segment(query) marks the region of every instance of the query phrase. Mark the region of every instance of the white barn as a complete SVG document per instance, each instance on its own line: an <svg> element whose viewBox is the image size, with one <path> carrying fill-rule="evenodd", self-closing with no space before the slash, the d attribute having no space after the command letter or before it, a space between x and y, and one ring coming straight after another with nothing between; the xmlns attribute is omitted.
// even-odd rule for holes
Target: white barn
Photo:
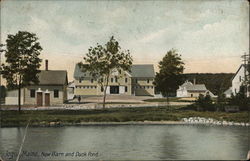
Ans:
<svg viewBox="0 0 250 161"><path fill-rule="evenodd" d="M232 93L235 95L239 92L240 88L240 86L242 86L245 80L245 72L247 76L248 74L246 67L248 66L242 64L239 68L236 73L232 79ZM248 91L247 95L249 96L250 94Z"/></svg>
<svg viewBox="0 0 250 161"><path fill-rule="evenodd" d="M210 95L211 97L215 97L215 95L207 89L205 85L203 84L194 84L188 81L185 82L185 83L180 86L179 85L179 89L177 89L177 97L197 97L195 98L199 97L200 94L205 96L206 95Z"/></svg>

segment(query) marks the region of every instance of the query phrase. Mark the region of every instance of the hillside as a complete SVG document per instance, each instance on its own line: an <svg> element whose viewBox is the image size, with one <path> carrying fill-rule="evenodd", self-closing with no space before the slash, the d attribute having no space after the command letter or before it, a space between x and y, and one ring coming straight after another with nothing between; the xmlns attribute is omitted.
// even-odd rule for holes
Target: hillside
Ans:
<svg viewBox="0 0 250 161"><path fill-rule="evenodd" d="M224 92L226 90L230 87L231 87L231 80L234 75L234 73L187 73L189 74L184 74L186 78L186 80L193 82L194 78L196 79L196 84L205 84L208 90L209 89L213 94L218 95L219 92L222 91Z"/></svg>

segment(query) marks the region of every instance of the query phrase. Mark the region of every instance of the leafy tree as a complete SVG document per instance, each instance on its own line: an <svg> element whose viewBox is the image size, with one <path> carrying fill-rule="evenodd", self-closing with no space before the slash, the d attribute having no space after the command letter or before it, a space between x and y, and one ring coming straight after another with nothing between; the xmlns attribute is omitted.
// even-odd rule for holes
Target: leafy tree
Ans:
<svg viewBox="0 0 250 161"><path fill-rule="evenodd" d="M167 53L159 63L159 73L156 73L156 75L154 83L156 87L156 90L161 92L163 96L166 96L168 100L168 98L172 93L176 93L176 91L181 83L183 83L183 76L182 74L184 70L184 63L181 58L181 54L180 56L175 49L173 49L167 52Z"/></svg>
<svg viewBox="0 0 250 161"><path fill-rule="evenodd" d="M248 99L245 94L246 92L245 93L246 88L243 86L241 86L239 92L235 95L232 94L230 99L229 100L229 104L231 105L235 105L239 106L239 109L242 110L250 110L250 100L249 96Z"/></svg>
<svg viewBox="0 0 250 161"><path fill-rule="evenodd" d="M6 60L5 64L2 64L2 72L3 78L5 78L7 82L7 85L8 89L18 89L18 99L19 113L21 110L21 88L28 85L32 82L35 84L39 83L38 77L37 75L40 71L38 70L40 66L40 64L42 60L39 58L40 52L42 49L35 34L24 31L19 31L16 35L9 34L6 41L6 47L5 54Z"/></svg>
<svg viewBox="0 0 250 161"><path fill-rule="evenodd" d="M227 99L225 94L222 92L221 91L218 95L216 104L218 112L219 111L224 111L225 109L224 108L227 103Z"/></svg>
<svg viewBox="0 0 250 161"><path fill-rule="evenodd" d="M201 94L200 94L196 103L198 107L198 111L202 110L203 111L215 111L215 107L212 100L210 95L206 95L205 97Z"/></svg>
<svg viewBox="0 0 250 161"><path fill-rule="evenodd" d="M84 60L86 64L80 63L79 64L82 68L84 72L88 71L92 77L96 79L100 85L103 90L103 108L105 108L106 93L108 85L109 85L109 80L112 73L117 69L120 73L121 71L122 70L127 71L131 71L132 59L129 50L123 51L121 51L121 47L119 45L118 41L115 40L113 36L112 36L108 42L103 46L99 44L98 43L96 47L89 47L88 52L84 58Z"/></svg>

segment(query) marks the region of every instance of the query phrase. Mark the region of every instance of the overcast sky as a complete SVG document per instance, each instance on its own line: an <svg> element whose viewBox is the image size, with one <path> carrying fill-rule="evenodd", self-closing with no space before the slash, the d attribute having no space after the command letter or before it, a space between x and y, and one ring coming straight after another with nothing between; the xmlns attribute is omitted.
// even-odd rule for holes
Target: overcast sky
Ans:
<svg viewBox="0 0 250 161"><path fill-rule="evenodd" d="M67 1L61 0L47 1L18 1L10 0L1 2L1 39L2 43L6 40L7 34L15 34L18 30L23 30L36 33L43 48L41 57L49 59L49 68L53 69L68 70L69 78L71 81L75 63L81 61L88 48L97 44L95 43L103 44L107 42L112 35L120 42L122 49L129 49L134 59L134 63L147 64L154 64L156 68L158 63L169 49L176 48L181 55L185 63L185 73L196 72L236 72L241 62L240 56L245 52L249 52L249 8L247 0L198 0L134 1Z"/></svg>

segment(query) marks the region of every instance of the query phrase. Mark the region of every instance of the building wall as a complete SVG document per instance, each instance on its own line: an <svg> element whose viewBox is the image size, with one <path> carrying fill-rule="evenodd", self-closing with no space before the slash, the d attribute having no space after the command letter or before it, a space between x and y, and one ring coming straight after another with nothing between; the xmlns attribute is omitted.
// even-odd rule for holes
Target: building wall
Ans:
<svg viewBox="0 0 250 161"><path fill-rule="evenodd" d="M182 89L178 89L177 92L177 97L188 97L188 94L187 90Z"/></svg>
<svg viewBox="0 0 250 161"><path fill-rule="evenodd" d="M18 90L10 90L12 91L7 91L6 95L7 94L5 98L5 104L8 105L18 105ZM21 105L23 105L23 89L21 89Z"/></svg>
<svg viewBox="0 0 250 161"><path fill-rule="evenodd" d="M179 90L178 88L177 93L177 97L197 97L198 98L200 94L204 95L205 96L206 95L206 91L188 91L185 89Z"/></svg>
<svg viewBox="0 0 250 161"><path fill-rule="evenodd" d="M240 89L240 87L242 84L245 78L244 77L244 68L242 65L240 69L239 68L238 74L237 72L233 80L232 81L232 91L235 96L237 92L238 93Z"/></svg>
<svg viewBox="0 0 250 161"><path fill-rule="evenodd" d="M198 98L201 93L204 97L206 95L206 91L201 91L199 92L189 92L187 93L187 97L194 97Z"/></svg>
<svg viewBox="0 0 250 161"><path fill-rule="evenodd" d="M30 97L30 90L33 89L37 91L39 87L42 90L43 94L43 104L44 106L45 95L45 91L48 90L50 94L50 105L59 105L64 103L67 99L67 95L66 86L30 86L24 89L24 104L31 105L36 105L37 101L36 99L37 95L36 91L35 93L35 97ZM59 94L58 98L55 98L54 95L54 90L56 90L56 88L59 92Z"/></svg>
<svg viewBox="0 0 250 161"><path fill-rule="evenodd" d="M154 95L154 91L155 89L153 83L154 79L152 78L132 78L132 94L134 95L141 96L152 95L152 96Z"/></svg>
<svg viewBox="0 0 250 161"><path fill-rule="evenodd" d="M83 78L80 80L78 79L74 81L75 83L75 87L74 94L77 95L102 95L103 93L101 89L101 85L98 82L98 81L92 78ZM123 94L127 95L131 95L131 79L127 73L126 72L122 72L119 74L113 74L109 79L109 84L107 88L107 95L109 92L110 86L117 86L121 87L119 88L120 90L124 88L124 90L126 85L127 87L127 92L123 91L125 92ZM127 83L126 81L127 78Z"/></svg>

